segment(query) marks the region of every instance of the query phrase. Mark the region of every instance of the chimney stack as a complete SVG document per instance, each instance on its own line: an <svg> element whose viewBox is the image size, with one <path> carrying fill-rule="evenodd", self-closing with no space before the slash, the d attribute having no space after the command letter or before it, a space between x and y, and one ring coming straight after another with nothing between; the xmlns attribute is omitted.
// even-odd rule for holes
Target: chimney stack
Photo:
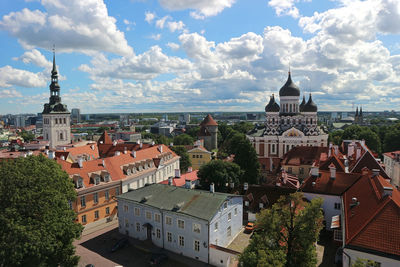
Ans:
<svg viewBox="0 0 400 267"><path fill-rule="evenodd" d="M383 197L388 196L392 196L393 190L394 189L390 186L384 186L383 189L384 189L382 198Z"/></svg>
<svg viewBox="0 0 400 267"><path fill-rule="evenodd" d="M336 169L334 165L335 164L331 164L330 166L329 164L330 174L330 178L331 180L335 180L336 176Z"/></svg>
<svg viewBox="0 0 400 267"><path fill-rule="evenodd" d="M142 149L143 145L140 141L139 148Z"/></svg>
<svg viewBox="0 0 400 267"><path fill-rule="evenodd" d="M113 146L116 146L117 145L117 141L113 141Z"/></svg>
<svg viewBox="0 0 400 267"><path fill-rule="evenodd" d="M214 183L211 183L210 186L210 193L215 193L215 190Z"/></svg>
<svg viewBox="0 0 400 267"><path fill-rule="evenodd" d="M373 176L378 176L380 174L380 170L378 169L372 169Z"/></svg>
<svg viewBox="0 0 400 267"><path fill-rule="evenodd" d="M120 155L120 151L115 151L115 156L119 156Z"/></svg>
<svg viewBox="0 0 400 267"><path fill-rule="evenodd" d="M83 168L83 159L84 158L80 157L79 156L78 161L79 168Z"/></svg>
<svg viewBox="0 0 400 267"><path fill-rule="evenodd" d="M62 154L61 159L61 160L65 160L65 158Z"/></svg>
<svg viewBox="0 0 400 267"><path fill-rule="evenodd" d="M358 160L361 156L361 148L358 147L356 150L356 160Z"/></svg>
<svg viewBox="0 0 400 267"><path fill-rule="evenodd" d="M124 152L122 153L127 154L127 147L124 147Z"/></svg>
<svg viewBox="0 0 400 267"><path fill-rule="evenodd" d="M191 173L192 171L192 167L188 167L188 171L186 172Z"/></svg>
<svg viewBox="0 0 400 267"><path fill-rule="evenodd" d="M317 166L312 166L311 169L311 176L317 177L319 174L319 167Z"/></svg>
<svg viewBox="0 0 400 267"><path fill-rule="evenodd" d="M244 183L244 189L243 187L244 191L246 191L248 190L248 183Z"/></svg>
<svg viewBox="0 0 400 267"><path fill-rule="evenodd" d="M170 177L168 179L168 185L172 186L173 184L173 179L174 178Z"/></svg>
<svg viewBox="0 0 400 267"><path fill-rule="evenodd" d="M63 147L63 151L66 152L67 148L66 150L66 147Z"/></svg>
<svg viewBox="0 0 400 267"><path fill-rule="evenodd" d="M163 152L163 148L162 145L160 145L159 144L158 149L161 154Z"/></svg>
<svg viewBox="0 0 400 267"><path fill-rule="evenodd" d="M191 189L191 181L189 180L185 180L185 188L187 189Z"/></svg>
<svg viewBox="0 0 400 267"><path fill-rule="evenodd" d="M105 160L103 158L102 162L102 166L105 167L106 167Z"/></svg>
<svg viewBox="0 0 400 267"><path fill-rule="evenodd" d="M136 158L136 151L132 150L131 153L132 157L135 158Z"/></svg>
<svg viewBox="0 0 400 267"><path fill-rule="evenodd" d="M49 159L54 159L55 157L55 152L53 151L49 151L48 156Z"/></svg>
<svg viewBox="0 0 400 267"><path fill-rule="evenodd" d="M180 169L175 169L175 176L176 178L180 178L181 174L180 176Z"/></svg>

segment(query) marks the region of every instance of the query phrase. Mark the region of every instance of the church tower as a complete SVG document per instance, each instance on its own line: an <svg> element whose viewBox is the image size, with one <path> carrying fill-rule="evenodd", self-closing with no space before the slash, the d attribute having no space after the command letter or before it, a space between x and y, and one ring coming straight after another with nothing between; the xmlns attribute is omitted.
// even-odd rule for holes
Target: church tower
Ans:
<svg viewBox="0 0 400 267"><path fill-rule="evenodd" d="M42 113L43 121L43 140L49 141L49 146L53 149L59 146L70 144L71 142L70 117L70 113L67 108L67 106L61 103L60 91L60 87L58 83L58 74L55 61L55 53L53 50L53 67L51 72L51 76L50 93L49 103L44 104L44 109Z"/></svg>

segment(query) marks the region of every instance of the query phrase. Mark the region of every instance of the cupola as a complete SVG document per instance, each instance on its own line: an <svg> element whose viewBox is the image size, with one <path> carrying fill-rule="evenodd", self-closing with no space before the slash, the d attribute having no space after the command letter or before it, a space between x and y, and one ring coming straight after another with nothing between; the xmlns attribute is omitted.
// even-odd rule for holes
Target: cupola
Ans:
<svg viewBox="0 0 400 267"><path fill-rule="evenodd" d="M298 86L294 84L291 78L291 72L289 71L287 80L283 87L280 89L279 94L280 97L289 96L300 96L300 90Z"/></svg>
<svg viewBox="0 0 400 267"><path fill-rule="evenodd" d="M278 112L280 111L280 107L279 106L276 102L274 96L274 95L273 93L268 104L266 105L265 110L267 112Z"/></svg>

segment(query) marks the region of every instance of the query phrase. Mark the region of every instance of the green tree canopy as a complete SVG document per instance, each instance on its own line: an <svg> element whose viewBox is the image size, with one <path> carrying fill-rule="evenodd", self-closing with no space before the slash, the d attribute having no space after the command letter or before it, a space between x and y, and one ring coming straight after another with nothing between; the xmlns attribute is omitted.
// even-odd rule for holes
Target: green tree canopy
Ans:
<svg viewBox="0 0 400 267"><path fill-rule="evenodd" d="M193 145L194 140L191 135L185 134L180 134L182 135L175 136L173 139L173 144L176 145Z"/></svg>
<svg viewBox="0 0 400 267"><path fill-rule="evenodd" d="M201 127L197 126L195 127L194 127L187 129L186 133L192 137L193 139L197 139L197 136L199 135L197 135L200 129L200 128Z"/></svg>
<svg viewBox="0 0 400 267"><path fill-rule="evenodd" d="M23 129L19 135L20 136L24 139L24 142L29 142L35 139L35 136L32 132L28 132L24 130Z"/></svg>
<svg viewBox="0 0 400 267"><path fill-rule="evenodd" d="M357 258L357 260L350 266L353 267L379 267L381 264L372 260L363 259Z"/></svg>
<svg viewBox="0 0 400 267"><path fill-rule="evenodd" d="M186 148L183 146L177 146L175 145L170 148L175 152L175 153L181 157L180 160L180 169L181 173L186 173L189 167L192 166L191 160L188 153L187 152Z"/></svg>
<svg viewBox="0 0 400 267"><path fill-rule="evenodd" d="M384 142L384 146L383 151L385 152L389 152L393 151L400 150L400 130L395 128L394 128L385 133Z"/></svg>
<svg viewBox="0 0 400 267"><path fill-rule="evenodd" d="M258 214L256 223L259 230L254 236L249 245L240 256L240 261L245 267L262 266L285 266L289 267L294 266L315 266L317 262L315 244L318 238L319 233L323 226L323 216L321 207L322 203L321 199L313 199L310 203L304 202L302 193L297 192L288 196L283 196L269 209L263 210Z"/></svg>
<svg viewBox="0 0 400 267"><path fill-rule="evenodd" d="M227 183L233 183L237 186L243 174L243 172L237 164L220 160L213 160L201 166L197 176L200 178L200 183L204 189L208 189L211 183L214 183L215 190L219 192L227 192L229 187L226 186Z"/></svg>
<svg viewBox="0 0 400 267"><path fill-rule="evenodd" d="M41 155L0 162L0 206L2 211L0 215L0 266L76 266L80 257L75 256L75 249L72 244L73 240L80 237L82 226L75 222L76 214L69 206L69 201L74 201L77 196L70 178L55 161L48 159Z"/></svg>

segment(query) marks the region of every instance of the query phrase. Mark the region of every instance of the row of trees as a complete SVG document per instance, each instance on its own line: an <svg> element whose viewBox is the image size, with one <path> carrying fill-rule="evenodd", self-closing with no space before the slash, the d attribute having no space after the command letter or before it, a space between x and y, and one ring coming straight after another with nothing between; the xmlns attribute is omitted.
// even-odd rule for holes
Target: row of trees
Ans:
<svg viewBox="0 0 400 267"><path fill-rule="evenodd" d="M342 140L351 139L365 140L368 147L379 154L385 152L400 150L400 123L392 125L386 125L378 126L374 125L369 127L366 126L352 125L348 127L344 130L340 130L330 133L330 141L337 145L341 144Z"/></svg>

